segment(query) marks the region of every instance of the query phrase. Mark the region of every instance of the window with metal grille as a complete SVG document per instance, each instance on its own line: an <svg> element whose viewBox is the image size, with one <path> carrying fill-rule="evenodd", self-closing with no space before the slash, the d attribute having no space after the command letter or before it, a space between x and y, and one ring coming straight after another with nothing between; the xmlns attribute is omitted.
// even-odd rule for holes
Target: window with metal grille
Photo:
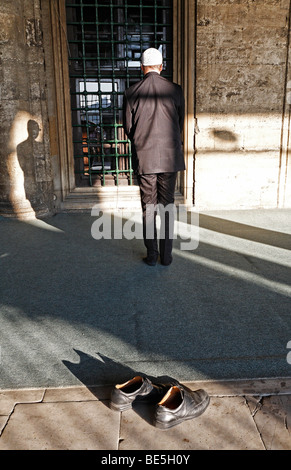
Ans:
<svg viewBox="0 0 291 470"><path fill-rule="evenodd" d="M130 143L124 133L122 125L123 91L143 77L140 65L141 52L149 47L159 48L164 58L164 68L162 75L172 80L172 30L173 0L66 0L67 31L69 51L69 67L76 183L77 186L119 185L123 184L130 185L135 183L132 167Z"/></svg>

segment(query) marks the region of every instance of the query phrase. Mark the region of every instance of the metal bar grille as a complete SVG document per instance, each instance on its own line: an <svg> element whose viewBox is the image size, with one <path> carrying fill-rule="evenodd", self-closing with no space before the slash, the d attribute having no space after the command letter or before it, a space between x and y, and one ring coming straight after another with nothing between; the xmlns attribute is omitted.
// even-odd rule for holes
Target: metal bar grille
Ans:
<svg viewBox="0 0 291 470"><path fill-rule="evenodd" d="M140 67L140 58L142 51L149 47L160 48L164 58L164 68L163 75L172 80L172 30L173 0L67 0L66 5L68 42L70 51L69 60L70 85L72 113L75 171L77 186L119 185L123 184L130 185L135 184L131 161L132 157L130 143L124 134L122 123L122 98L125 89L143 77Z"/></svg>

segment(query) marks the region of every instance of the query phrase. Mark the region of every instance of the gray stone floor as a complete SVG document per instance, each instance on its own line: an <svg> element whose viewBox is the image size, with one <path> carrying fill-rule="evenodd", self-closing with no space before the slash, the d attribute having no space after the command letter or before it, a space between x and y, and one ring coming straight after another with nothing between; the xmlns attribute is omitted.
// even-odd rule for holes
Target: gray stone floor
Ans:
<svg viewBox="0 0 291 470"><path fill-rule="evenodd" d="M169 376L181 381L236 379L290 376L291 366L287 361L288 343L291 339L291 210L230 211L200 214L198 231L195 225L193 233L198 245L192 250L181 249L182 238L174 239L174 261L170 267L158 265L153 268L143 264L144 248L142 239L97 239L92 237L92 225L97 219L86 213L62 214L42 220L22 222L0 218L0 337L1 359L0 389L112 384L130 378L138 372L153 376ZM183 230L194 226L189 224Z"/></svg>
<svg viewBox="0 0 291 470"><path fill-rule="evenodd" d="M92 236L92 225L96 218L87 213L62 214L42 220L24 222L0 218L0 366L0 449L102 449L109 450L160 449L290 449L291 293L291 210L254 210L250 211L221 211L199 214L198 231L193 220L181 226L180 236L174 240L174 263L166 268L158 264L153 268L143 264L144 247L141 239L97 239ZM172 377L195 388L203 382L211 397L210 405L201 417L184 423L166 432L152 427L149 411L137 408L121 414L108 409L109 388L132 377L138 373L159 377ZM196 243L191 250L180 248L189 227Z"/></svg>
<svg viewBox="0 0 291 470"><path fill-rule="evenodd" d="M152 425L153 409L140 404L134 406L132 410L121 413L112 411L109 407L110 387L97 387L90 390L85 387L4 391L0 395L0 450L93 450L106 451L163 450L167 451L178 450L185 452L195 450L291 450L291 379L272 379L256 381L204 382L186 383L191 389L204 388L210 394L210 404L205 412L200 417L187 421L166 431L159 430Z"/></svg>

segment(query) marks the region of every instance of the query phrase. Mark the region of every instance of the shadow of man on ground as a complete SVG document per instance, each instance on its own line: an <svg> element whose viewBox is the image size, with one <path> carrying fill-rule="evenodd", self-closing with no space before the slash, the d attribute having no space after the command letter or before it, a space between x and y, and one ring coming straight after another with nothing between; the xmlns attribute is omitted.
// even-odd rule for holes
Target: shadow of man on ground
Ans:
<svg viewBox="0 0 291 470"><path fill-rule="evenodd" d="M116 383L123 383L131 379L136 376L147 376L153 383L169 383L178 382L173 377L165 376L153 377L136 370L99 353L94 357L79 350L73 349L79 355L80 361L76 363L64 360L62 362L88 389L95 396L106 406L109 407L111 391ZM138 400L133 403L132 408L139 416L150 424L153 423L155 408L155 403L148 403ZM106 387L99 385L107 383Z"/></svg>

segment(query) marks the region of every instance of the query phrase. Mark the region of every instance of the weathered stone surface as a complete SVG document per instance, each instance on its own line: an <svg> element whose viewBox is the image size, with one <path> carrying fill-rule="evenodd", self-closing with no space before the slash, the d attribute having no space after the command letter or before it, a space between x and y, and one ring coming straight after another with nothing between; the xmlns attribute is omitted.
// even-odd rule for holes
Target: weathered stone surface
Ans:
<svg viewBox="0 0 291 470"><path fill-rule="evenodd" d="M46 87L46 79L44 65L44 51L42 45L42 26L39 0L25 0L27 1L1 2L0 21L1 26L0 31L1 89L0 97L2 105L0 109L2 144L0 150L0 209L2 213L23 218L46 214L52 211L53 199L49 144Z"/></svg>
<svg viewBox="0 0 291 470"><path fill-rule="evenodd" d="M290 207L291 201L290 159L288 155L290 132L289 113L291 81L291 55L288 49L289 27L289 0L198 0L197 13L196 42L192 48L196 58L195 113L200 132L195 135L195 172L194 181L195 205L201 209L208 209L272 207ZM54 196L60 208L66 178L61 167L65 151L60 155L60 138L67 130L63 127L64 115L57 122L55 59L51 42L52 27L49 3L38 0L2 0L0 10L0 106L0 203L1 211L19 216L23 212L47 213L54 210ZM27 125L29 121L35 121L41 130L28 152L30 176L25 176L17 158L17 147L29 140ZM28 198L23 186L30 189Z"/></svg>
<svg viewBox="0 0 291 470"><path fill-rule="evenodd" d="M112 412L104 402L94 400L94 401L24 404L18 404L3 432L0 441L0 450L97 450L108 449L117 450L120 418L119 413Z"/></svg>
<svg viewBox="0 0 291 470"><path fill-rule="evenodd" d="M230 397L226 400L222 398L211 397L210 404L206 411L200 416L191 420L185 421L177 426L165 431L155 428L152 424L152 416L146 406L138 405L131 411L123 414L123 418L121 424L120 435L121 439L120 450L176 450L174 449L188 450L264 450L261 440L248 408L243 397Z"/></svg>
<svg viewBox="0 0 291 470"><path fill-rule="evenodd" d="M195 198L197 206L201 208L236 208L276 207L279 202L278 193L287 194L291 184L286 174L284 155L287 148L287 124L286 134L282 135L282 119L284 115L286 66L288 50L288 26L289 6L287 1L253 2L246 0L205 1L199 0L197 15L196 113L200 132L196 135ZM286 196L283 203L287 205L291 203Z"/></svg>
<svg viewBox="0 0 291 470"><path fill-rule="evenodd" d="M248 399L248 402L254 416L254 420L260 432L262 440L267 450L286 450L291 448L291 400L290 395L283 395L279 396L271 396L263 397L259 400L252 399Z"/></svg>
<svg viewBox="0 0 291 470"><path fill-rule="evenodd" d="M122 413L112 411L108 408L111 388L101 387L92 391L83 386L48 389L7 390L0 393L0 450L7 450L87 450L148 450L150 457L151 451L160 450L291 450L290 427L290 384L288 380L270 379L271 380L220 382L198 382L190 384L193 391L201 387L206 389L210 396L210 404L205 413L194 419L186 421L164 432L153 426L154 406L134 403L133 409ZM270 393L270 396L260 396L259 393Z"/></svg>

